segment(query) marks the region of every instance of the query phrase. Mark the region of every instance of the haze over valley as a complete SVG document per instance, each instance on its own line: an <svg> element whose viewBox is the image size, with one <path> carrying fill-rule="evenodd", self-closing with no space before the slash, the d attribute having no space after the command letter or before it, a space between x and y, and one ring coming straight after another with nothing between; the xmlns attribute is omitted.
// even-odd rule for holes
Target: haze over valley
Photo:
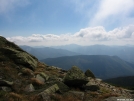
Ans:
<svg viewBox="0 0 134 101"><path fill-rule="evenodd" d="M83 70L83 71L87 71L85 70L89 69L94 73L96 77L100 78L105 79L116 77L125 76L129 76L134 75L134 55L133 50L134 52L134 47L132 46L114 46L98 45L86 46L82 46L74 44L70 45L63 46L49 47L43 47L41 48L25 46L21 46L21 48L35 56L41 61L49 65L59 67L66 70L70 69L73 66L77 66Z"/></svg>

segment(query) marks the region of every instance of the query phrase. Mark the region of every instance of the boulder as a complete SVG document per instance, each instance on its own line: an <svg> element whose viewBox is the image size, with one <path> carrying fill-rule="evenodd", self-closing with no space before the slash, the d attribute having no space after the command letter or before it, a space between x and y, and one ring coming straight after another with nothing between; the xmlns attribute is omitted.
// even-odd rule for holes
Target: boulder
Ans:
<svg viewBox="0 0 134 101"><path fill-rule="evenodd" d="M84 88L86 90L92 91L96 91L100 90L100 87L96 84L93 83L89 83L85 85Z"/></svg>
<svg viewBox="0 0 134 101"><path fill-rule="evenodd" d="M10 58L16 63L27 67L33 70L37 67L38 60L31 55L25 52L20 51L13 49L15 48L8 47L4 47L0 49L2 50L2 52Z"/></svg>
<svg viewBox="0 0 134 101"><path fill-rule="evenodd" d="M97 79L90 78L89 82L84 86L85 90L96 91L100 89L101 88L97 85L100 85L97 83L99 82L95 80Z"/></svg>
<svg viewBox="0 0 134 101"><path fill-rule="evenodd" d="M5 58L4 61L8 61L11 60L18 65L21 65L25 67L29 68L33 70L37 67L38 59L31 55L25 51L23 50L15 44L14 43L7 40L5 40L7 39L1 36L0 37L0 45L1 43L0 48L0 52L1 54L0 59Z"/></svg>
<svg viewBox="0 0 134 101"><path fill-rule="evenodd" d="M64 78L64 83L69 86L79 87L86 84L88 82L85 75L78 67L74 66L67 72L67 73L65 77Z"/></svg>
<svg viewBox="0 0 134 101"><path fill-rule="evenodd" d="M44 92L41 93L37 96L42 96L40 97L44 100L41 101L51 101L50 95Z"/></svg>
<svg viewBox="0 0 134 101"><path fill-rule="evenodd" d="M44 83L45 81L45 79L41 76L38 74L36 75L36 79Z"/></svg>
<svg viewBox="0 0 134 101"><path fill-rule="evenodd" d="M26 86L24 90L26 92L30 92L35 91L35 89L33 85L31 84L30 84Z"/></svg>
<svg viewBox="0 0 134 101"><path fill-rule="evenodd" d="M47 81L49 78L49 76L42 72L39 74Z"/></svg>
<svg viewBox="0 0 134 101"><path fill-rule="evenodd" d="M102 79L96 78L94 79L98 82L102 82Z"/></svg>
<svg viewBox="0 0 134 101"><path fill-rule="evenodd" d="M52 81L46 82L45 87L43 88L48 88L53 85L57 84L59 88L58 92L63 93L68 92L70 89L67 85L60 81L54 80Z"/></svg>
<svg viewBox="0 0 134 101"><path fill-rule="evenodd" d="M44 101L51 101L50 96L49 95L54 93L59 90L59 88L57 84L55 84L53 85L47 89L40 93L38 93L40 94L38 95L42 97Z"/></svg>
<svg viewBox="0 0 134 101"><path fill-rule="evenodd" d="M58 85L60 93L62 93L66 92L70 90L70 88L62 82L58 81L55 81L57 82L53 82Z"/></svg>
<svg viewBox="0 0 134 101"><path fill-rule="evenodd" d="M89 77L95 78L95 75L88 69L85 73L86 76Z"/></svg>
<svg viewBox="0 0 134 101"><path fill-rule="evenodd" d="M59 88L57 84L55 84L53 85L47 89L42 92L44 92L48 94L54 93L59 90Z"/></svg>

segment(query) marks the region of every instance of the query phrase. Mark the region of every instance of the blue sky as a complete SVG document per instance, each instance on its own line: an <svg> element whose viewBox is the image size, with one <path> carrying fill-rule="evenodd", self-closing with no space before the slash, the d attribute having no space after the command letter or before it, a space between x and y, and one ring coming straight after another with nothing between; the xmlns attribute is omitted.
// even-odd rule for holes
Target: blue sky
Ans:
<svg viewBox="0 0 134 101"><path fill-rule="evenodd" d="M88 45L96 44L117 45L122 45L129 44L134 45L134 0L0 0L0 35L4 36L9 40L14 42L19 45L25 45L38 46L42 45L46 46L61 45L70 44L75 43L73 44Z"/></svg>

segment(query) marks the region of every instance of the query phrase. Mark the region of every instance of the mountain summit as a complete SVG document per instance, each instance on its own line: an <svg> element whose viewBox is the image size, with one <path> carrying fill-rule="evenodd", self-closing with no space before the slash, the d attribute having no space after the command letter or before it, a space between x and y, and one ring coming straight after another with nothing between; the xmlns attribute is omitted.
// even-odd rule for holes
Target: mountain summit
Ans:
<svg viewBox="0 0 134 101"><path fill-rule="evenodd" d="M101 81L101 79L99 79L95 78L94 74L89 70L85 73L77 67L75 66L71 68L71 69L67 71L57 67L47 65L38 61L37 58L26 52L13 43L0 36L0 101L64 101L102 101L110 99L122 99L126 98L130 99L132 98L132 94L130 94L128 90L110 85Z"/></svg>

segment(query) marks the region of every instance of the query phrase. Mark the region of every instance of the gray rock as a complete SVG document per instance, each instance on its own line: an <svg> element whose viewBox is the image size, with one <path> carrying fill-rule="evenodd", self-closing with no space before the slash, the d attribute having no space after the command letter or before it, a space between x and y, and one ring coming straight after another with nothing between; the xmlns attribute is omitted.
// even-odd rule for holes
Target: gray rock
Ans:
<svg viewBox="0 0 134 101"><path fill-rule="evenodd" d="M102 80L103 79L95 78L96 81L101 82Z"/></svg>
<svg viewBox="0 0 134 101"><path fill-rule="evenodd" d="M33 85L31 84L30 84L26 86L24 90L26 92L31 92L35 91L35 89Z"/></svg>
<svg viewBox="0 0 134 101"><path fill-rule="evenodd" d="M15 48L8 47L5 47L1 48L1 49L4 54L10 56L8 57L13 59L12 60L18 64L26 66L31 69L34 70L37 66L37 64L38 60L31 55L26 52L25 52L21 50L22 51L18 50L14 49Z"/></svg>
<svg viewBox="0 0 134 101"><path fill-rule="evenodd" d="M20 76L24 73L18 73L18 76Z"/></svg>
<svg viewBox="0 0 134 101"><path fill-rule="evenodd" d="M95 75L88 69L85 73L86 76L89 77L95 78Z"/></svg>
<svg viewBox="0 0 134 101"><path fill-rule="evenodd" d="M84 86L85 90L96 91L100 89L100 88L97 84L95 79L90 79L90 81Z"/></svg>
<svg viewBox="0 0 134 101"><path fill-rule="evenodd" d="M59 90L59 88L57 84L55 84L53 85L47 89L42 92L44 92L48 94L54 93Z"/></svg>
<svg viewBox="0 0 134 101"><path fill-rule="evenodd" d="M36 75L36 79L44 83L45 81L45 79L41 76L38 74Z"/></svg>
<svg viewBox="0 0 134 101"><path fill-rule="evenodd" d="M16 58L19 58L15 60L16 62L21 64L24 65L28 66L30 69L34 70L37 66L37 60L32 58L30 55L24 52L19 52L16 54Z"/></svg>
<svg viewBox="0 0 134 101"><path fill-rule="evenodd" d="M89 77L88 76L88 80L89 82L85 85L83 86L85 90L96 91L100 89L99 85L100 83L101 82L96 80L96 79Z"/></svg>
<svg viewBox="0 0 134 101"><path fill-rule="evenodd" d="M62 82L58 81L55 81L57 82L53 82L58 85L60 93L62 93L66 92L70 90L70 88Z"/></svg>
<svg viewBox="0 0 134 101"><path fill-rule="evenodd" d="M74 66L67 72L67 73L65 77L64 78L64 83L68 85L69 86L74 86L75 87L84 85L88 82L85 75L78 67Z"/></svg>
<svg viewBox="0 0 134 101"><path fill-rule="evenodd" d="M40 93L39 92L39 96L41 96L42 97L44 101L51 101L51 100L49 95L53 93L54 93L59 90L59 88L57 84L55 84L53 85L47 89Z"/></svg>
<svg viewBox="0 0 134 101"><path fill-rule="evenodd" d="M44 101L51 101L50 95L44 92L42 92L37 96L41 96L43 100Z"/></svg>
<svg viewBox="0 0 134 101"><path fill-rule="evenodd" d="M42 72L39 74L47 81L49 78L50 77L46 74Z"/></svg>

